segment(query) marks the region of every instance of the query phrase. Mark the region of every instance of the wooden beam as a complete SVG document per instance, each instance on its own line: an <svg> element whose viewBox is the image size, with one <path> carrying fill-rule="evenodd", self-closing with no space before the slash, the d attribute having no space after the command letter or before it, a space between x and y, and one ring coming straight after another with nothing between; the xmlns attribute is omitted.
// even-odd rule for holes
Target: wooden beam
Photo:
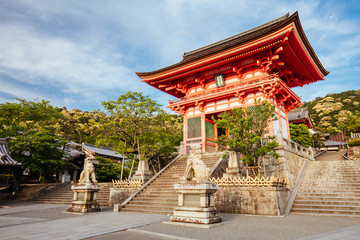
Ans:
<svg viewBox="0 0 360 240"><path fill-rule="evenodd" d="M278 60L279 59L279 55L275 55L271 57L271 60Z"/></svg>
<svg viewBox="0 0 360 240"><path fill-rule="evenodd" d="M175 89L177 87L169 87L165 88L165 91L167 91Z"/></svg>
<svg viewBox="0 0 360 240"><path fill-rule="evenodd" d="M157 87L162 88L170 86L167 84L162 84L164 85L160 85Z"/></svg>
<svg viewBox="0 0 360 240"><path fill-rule="evenodd" d="M279 48L275 50L273 54L277 54L283 50L283 47L279 47Z"/></svg>

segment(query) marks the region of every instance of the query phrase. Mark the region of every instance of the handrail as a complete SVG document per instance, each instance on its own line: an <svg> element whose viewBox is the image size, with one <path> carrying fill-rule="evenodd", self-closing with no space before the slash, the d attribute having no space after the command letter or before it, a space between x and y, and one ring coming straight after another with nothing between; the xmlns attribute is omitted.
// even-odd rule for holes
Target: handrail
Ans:
<svg viewBox="0 0 360 240"><path fill-rule="evenodd" d="M155 175L149 180L140 188L133 194L122 203L120 204L119 209L123 208L126 204L127 204L135 197L152 182L161 174L168 168L177 160L183 156L183 155L180 154L168 164Z"/></svg>
<svg viewBox="0 0 360 240"><path fill-rule="evenodd" d="M346 160L353 161L352 159L348 157L348 149L343 155L342 157Z"/></svg>
<svg viewBox="0 0 360 240"><path fill-rule="evenodd" d="M220 156L220 158L218 160L213 166L210 171L209 176L211 177L216 170L220 165L222 165L223 162L226 161L227 158L225 157L224 159L223 156Z"/></svg>
<svg viewBox="0 0 360 240"><path fill-rule="evenodd" d="M327 152L326 150L322 150L322 151L314 156L314 158L316 158Z"/></svg>

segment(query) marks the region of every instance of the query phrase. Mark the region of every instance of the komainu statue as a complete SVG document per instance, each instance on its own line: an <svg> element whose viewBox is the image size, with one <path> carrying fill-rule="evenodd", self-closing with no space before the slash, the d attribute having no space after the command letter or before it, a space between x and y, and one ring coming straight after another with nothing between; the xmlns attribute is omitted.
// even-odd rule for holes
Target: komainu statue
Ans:
<svg viewBox="0 0 360 240"><path fill-rule="evenodd" d="M90 178L91 175L92 182L96 183L97 181L96 182L95 172L95 168L92 161L93 159L90 157L86 157L84 161L84 166L83 171L82 171L80 176L79 183L91 183Z"/></svg>
<svg viewBox="0 0 360 240"><path fill-rule="evenodd" d="M181 179L181 180L194 181L207 181L209 177L210 170L211 169L206 167L205 163L202 161L201 156L202 152L201 147L200 145L196 145L191 148L189 156L187 161L187 165L185 171L185 175Z"/></svg>

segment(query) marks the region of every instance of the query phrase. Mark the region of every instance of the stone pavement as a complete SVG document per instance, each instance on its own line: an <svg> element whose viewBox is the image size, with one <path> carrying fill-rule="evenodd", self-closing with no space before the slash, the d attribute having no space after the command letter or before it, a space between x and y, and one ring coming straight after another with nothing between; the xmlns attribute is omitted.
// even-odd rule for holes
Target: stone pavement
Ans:
<svg viewBox="0 0 360 240"><path fill-rule="evenodd" d="M169 216L126 212L114 213L110 207L102 212L79 215L61 213L68 207L64 205L34 204L25 202L15 204L9 204L7 208L0 208L0 239L90 239L94 240L119 239L133 240L138 239L156 240L175 239L219 239L223 240L230 239L301 239L305 240L320 239L342 239L349 240L360 239L360 218L344 217L322 217L289 215L285 217L250 216L227 214L221 214L224 222L209 229L204 229L171 225L160 223L168 220Z"/></svg>
<svg viewBox="0 0 360 240"><path fill-rule="evenodd" d="M84 214L75 214L61 213L68 207L65 205L32 204L25 206L10 205L9 208L0 208L0 239L35 239L39 240L44 239L81 239L133 228L152 223L163 221L169 218L163 215L155 215L135 213L118 213L110 211L112 209L107 209L108 211ZM27 214L27 217L23 217L22 214Z"/></svg>

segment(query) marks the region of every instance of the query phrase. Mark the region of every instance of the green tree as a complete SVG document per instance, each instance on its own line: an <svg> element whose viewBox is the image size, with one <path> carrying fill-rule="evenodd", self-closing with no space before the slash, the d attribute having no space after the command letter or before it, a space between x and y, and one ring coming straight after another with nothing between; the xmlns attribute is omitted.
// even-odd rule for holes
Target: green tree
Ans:
<svg viewBox="0 0 360 240"><path fill-rule="evenodd" d="M227 145L229 149L238 152L242 155L242 161L255 165L260 165L260 157L277 157L275 149L278 145L274 136L265 137L267 128L272 118L274 118L274 105L264 101L262 104L256 102L256 105L246 108L245 107L233 109L229 112L225 112L219 115L219 120L214 119L214 120L218 127L228 130L228 136L220 136L218 142L222 145Z"/></svg>
<svg viewBox="0 0 360 240"><path fill-rule="evenodd" d="M51 106L48 101L42 100L28 101L24 99L15 99L19 102L13 103L6 103L0 104L0 136L9 138L9 149L14 158L22 163L22 169L28 168L34 173L38 173L40 180L51 181L53 174L62 169L64 165L63 159L64 153L63 149L65 142L63 139L56 135L56 129L53 125L62 116L59 109Z"/></svg>
<svg viewBox="0 0 360 240"><path fill-rule="evenodd" d="M162 110L160 105L153 100L139 92L132 92L130 91L122 95L115 101L112 100L101 102L108 116L103 119L101 131L97 144L110 147L120 153L125 153L129 159L134 159L132 166L139 160L134 156L140 154L141 160L148 160L150 166L155 171L160 168L161 161L159 159L164 159L175 150L174 147L179 144L181 137L181 130L178 119L167 113Z"/></svg>
<svg viewBox="0 0 360 240"><path fill-rule="evenodd" d="M315 133L311 136L312 142L312 147L316 149L319 149L324 146L325 138L324 139L324 134L318 130L315 130Z"/></svg>
<svg viewBox="0 0 360 240"><path fill-rule="evenodd" d="M305 147L310 147L312 144L312 140L310 132L307 126L303 124L290 124L289 126L291 139L292 141L296 142Z"/></svg>
<svg viewBox="0 0 360 240"><path fill-rule="evenodd" d="M114 179L118 179L121 173L121 163L115 163L113 162L109 159L101 157L96 157L96 161L97 159L99 163L97 167L96 168L96 174L99 182L111 182L113 178ZM128 170L126 170L124 176L125 174L125 178L128 174Z"/></svg>
<svg viewBox="0 0 360 240"><path fill-rule="evenodd" d="M97 135L100 127L100 122L107 116L103 113L98 111L90 112L83 112L78 109L69 110L63 109L61 113L63 115L58 121L55 125L59 134L65 138L72 141L80 143L85 142L95 144Z"/></svg>

